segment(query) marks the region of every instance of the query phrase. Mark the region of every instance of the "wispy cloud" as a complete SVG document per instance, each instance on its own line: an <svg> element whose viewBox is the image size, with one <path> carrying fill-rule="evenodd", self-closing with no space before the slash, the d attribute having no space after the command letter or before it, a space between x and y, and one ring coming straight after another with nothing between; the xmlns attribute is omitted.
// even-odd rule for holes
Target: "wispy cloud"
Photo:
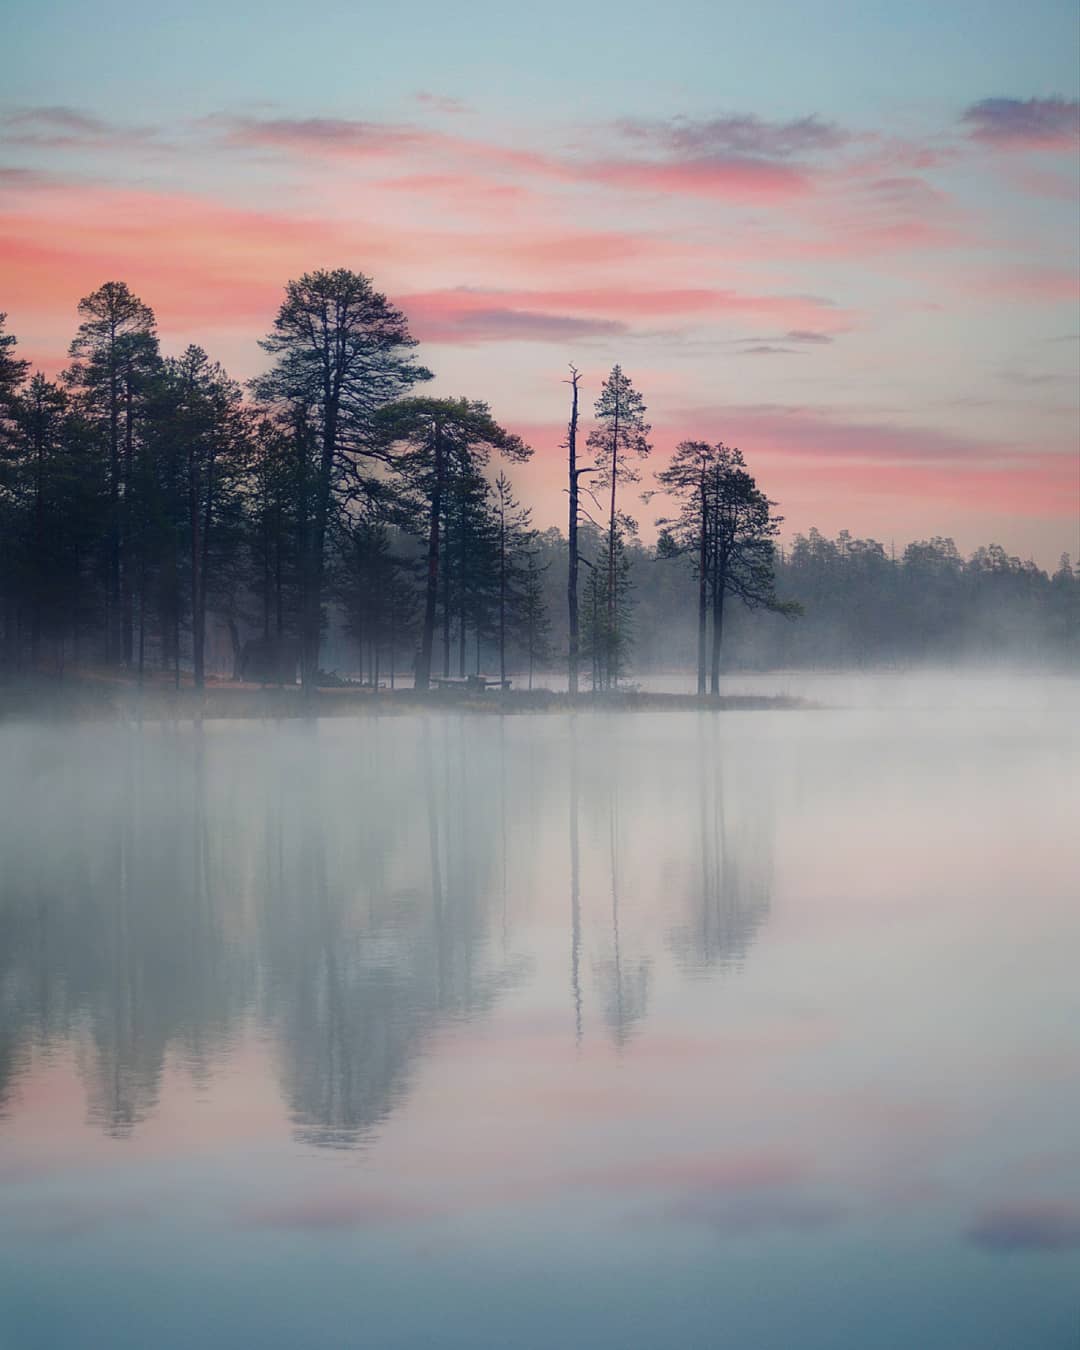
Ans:
<svg viewBox="0 0 1080 1350"><path fill-rule="evenodd" d="M0 139L13 146L41 149L130 149L159 143L159 130L151 127L134 127L110 122L78 109L62 105L39 106L10 109L0 114Z"/></svg>
<svg viewBox="0 0 1080 1350"><path fill-rule="evenodd" d="M461 115L471 111L469 104L459 98L436 93L431 91L422 90L415 94L415 100L420 104L437 112L454 115Z"/></svg>
<svg viewBox="0 0 1080 1350"><path fill-rule="evenodd" d="M973 140L1005 149L1068 149L1080 140L1080 102L1059 97L1020 99L1004 97L990 97L969 106L961 118Z"/></svg>
<svg viewBox="0 0 1080 1350"><path fill-rule="evenodd" d="M616 320L593 319L504 308L459 309L455 311L452 307L429 307L414 303L410 311L411 326L416 335L427 341L468 345L472 343L516 341L560 342L619 336L628 332L627 324Z"/></svg>
<svg viewBox="0 0 1080 1350"><path fill-rule="evenodd" d="M324 117L262 117L213 114L203 120L205 126L219 134L224 143L229 146L351 156L384 155L423 145L431 139L431 133L415 127L355 119Z"/></svg>
<svg viewBox="0 0 1080 1350"><path fill-rule="evenodd" d="M790 330L783 336L789 341L810 344L830 344L835 340L833 336L825 333L808 330Z"/></svg>
<svg viewBox="0 0 1080 1350"><path fill-rule="evenodd" d="M732 345L740 350L740 354L753 355L792 354L805 354L806 346L829 345L835 341L834 337L827 333L804 329L791 329L779 335L761 335L733 340Z"/></svg>
<svg viewBox="0 0 1080 1350"><path fill-rule="evenodd" d="M643 288L596 286L549 290L503 290L462 287L402 295L395 299L413 319L419 334L440 333L440 340L451 340L453 334L474 341L518 336L536 339L578 336L612 335L627 331L630 324L651 322L660 317L697 322L728 315L774 318L808 318L821 322L838 321L840 315L826 298L809 296L761 295L714 288Z"/></svg>
<svg viewBox="0 0 1080 1350"><path fill-rule="evenodd" d="M660 148L690 159L705 157L759 159L786 159L810 153L839 148L851 139L849 133L814 116L783 122L770 122L753 115L743 114L700 119L678 116L664 121L625 119L616 124L619 131L634 142Z"/></svg>
<svg viewBox="0 0 1080 1350"><path fill-rule="evenodd" d="M592 161L581 172L591 182L649 193L679 193L698 196L723 197L730 202L763 202L807 194L811 189L811 182L806 173L792 165L762 158L745 158L737 156L707 155L682 158L612 158Z"/></svg>

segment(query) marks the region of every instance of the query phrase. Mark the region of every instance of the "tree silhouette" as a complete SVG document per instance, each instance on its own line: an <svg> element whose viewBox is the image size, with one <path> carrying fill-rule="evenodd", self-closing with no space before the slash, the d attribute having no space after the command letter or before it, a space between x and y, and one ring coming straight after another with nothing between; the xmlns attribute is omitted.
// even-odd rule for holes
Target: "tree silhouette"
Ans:
<svg viewBox="0 0 1080 1350"><path fill-rule="evenodd" d="M308 273L289 283L271 333L260 345L278 360L270 372L252 383L257 396L266 401L303 409L317 444L318 455L312 493L311 518L303 555L302 677L306 688L313 687L318 664L329 524L334 506L340 498L363 492L367 486L364 466L377 450L372 436L374 414L431 374L415 362L410 351L417 343L409 333L405 316L374 288L369 277L343 269Z"/></svg>
<svg viewBox="0 0 1080 1350"><path fill-rule="evenodd" d="M430 684L439 586L446 563L443 546L446 536L445 514L449 501L449 493L455 482L484 464L492 449L511 460L521 461L533 453L520 439L496 424L486 403L464 399L410 398L382 409L377 428L384 444L392 451L405 483L426 522L427 547L423 613L420 647L416 662L415 686L424 691ZM444 606L447 627L449 623L449 603Z"/></svg>
<svg viewBox="0 0 1080 1350"><path fill-rule="evenodd" d="M107 455L110 510L108 549L108 609L106 623L106 660L119 657L128 668L133 664L135 567L131 542L135 524L131 491L143 404L159 361L155 314L123 282L109 281L79 302L78 312L84 318L69 349L71 363L64 377L88 419L96 428ZM119 644L112 637L118 626Z"/></svg>
<svg viewBox="0 0 1080 1350"><path fill-rule="evenodd" d="M620 538L619 522L617 518L617 489L619 484L637 482L641 478L632 460L646 458L652 449L647 438L651 429L644 419L646 404L617 364L603 385L594 408L597 425L590 433L587 444L593 455L598 472L596 482L599 487L609 489L610 495L606 544L607 580L605 595L607 610L606 639L613 644L618 643L620 609L617 556ZM619 662L614 648L602 662L613 681L617 683Z"/></svg>

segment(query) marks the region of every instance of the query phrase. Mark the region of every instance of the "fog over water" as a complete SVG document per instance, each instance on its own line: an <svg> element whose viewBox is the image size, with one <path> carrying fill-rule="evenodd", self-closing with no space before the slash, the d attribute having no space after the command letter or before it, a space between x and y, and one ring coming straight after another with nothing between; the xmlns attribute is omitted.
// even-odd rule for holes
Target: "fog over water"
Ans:
<svg viewBox="0 0 1080 1350"><path fill-rule="evenodd" d="M1080 684L1064 678L732 676L730 691L799 694L826 707L772 712L605 712L504 717L449 713L295 722L0 727L0 1346L217 1347L808 1347L1056 1347L1076 1344L1080 1297Z"/></svg>

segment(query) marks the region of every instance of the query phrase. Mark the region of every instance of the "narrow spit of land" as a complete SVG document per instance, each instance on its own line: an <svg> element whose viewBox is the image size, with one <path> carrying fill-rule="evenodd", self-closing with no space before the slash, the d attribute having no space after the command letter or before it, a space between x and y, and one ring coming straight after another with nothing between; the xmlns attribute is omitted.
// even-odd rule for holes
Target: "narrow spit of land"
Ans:
<svg viewBox="0 0 1080 1350"><path fill-rule="evenodd" d="M148 684L140 688L136 683L115 679L66 678L43 680L16 680L0 685L0 720L86 720L163 721L356 717L441 712L495 715L560 713L568 710L606 712L713 710L729 711L806 709L818 706L807 700L787 696L705 695L652 692L631 689L582 693L574 700L566 693L543 689L470 691L455 686L426 692L407 689L321 688L306 694L301 688L248 685L226 682L208 684L204 689Z"/></svg>

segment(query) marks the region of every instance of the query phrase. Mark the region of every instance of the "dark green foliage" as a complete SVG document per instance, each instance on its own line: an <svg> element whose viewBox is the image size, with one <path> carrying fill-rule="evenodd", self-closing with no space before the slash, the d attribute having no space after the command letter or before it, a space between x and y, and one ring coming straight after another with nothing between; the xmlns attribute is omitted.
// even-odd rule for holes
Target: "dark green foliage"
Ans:
<svg viewBox="0 0 1080 1350"><path fill-rule="evenodd" d="M537 562L539 550L533 546L535 535L531 535L525 550L524 570L519 575L520 588L515 616L514 635L523 650L526 664L528 688L532 689L535 670L549 667L555 660L555 651L551 641L551 623L545 598L542 571Z"/></svg>
<svg viewBox="0 0 1080 1350"><path fill-rule="evenodd" d="M313 272L289 283L271 333L260 345L277 359L270 373L252 383L257 398L280 409L291 408L298 437L311 436L315 455L310 487L304 487L301 568L303 670L304 686L311 686L316 675L323 622L323 585L328 563L328 546L335 518L348 502L380 494L375 467L380 457L374 419L381 408L406 394L413 385L429 378L431 373L414 361L410 351L417 343L409 333L405 316L374 288L369 278L346 269Z"/></svg>
<svg viewBox="0 0 1080 1350"><path fill-rule="evenodd" d="M346 630L356 643L360 656L360 669L365 682L377 687L384 682L394 688L404 653L408 665L415 649L418 600L415 551L409 548L410 539L395 528L372 520L343 521L336 551L335 595L344 617Z"/></svg>
<svg viewBox="0 0 1080 1350"><path fill-rule="evenodd" d="M636 523L624 512L620 519L617 503L618 485L639 482L640 475L633 461L647 457L651 449L647 438L651 429L645 421L646 406L643 398L617 364L603 385L594 409L597 424L590 433L587 444L597 470L594 486L607 494L606 569L603 591L607 612L603 624L593 618L587 639L593 663L594 689L598 671L603 673L605 689L617 683L629 645L629 637L623 630L629 615L628 592L621 575L619 552L624 534L636 530ZM588 582L590 602L595 608L598 581ZM600 643L607 643L607 651L599 651Z"/></svg>
<svg viewBox="0 0 1080 1350"><path fill-rule="evenodd" d="M138 456L145 446L147 404L160 366L154 313L122 282L108 282L78 303L82 322L70 347L71 364L63 376L88 424L93 428L98 451L108 463L109 526L105 547L106 594L105 657L131 668L134 658L134 603L140 570L136 542L140 528L134 487Z"/></svg>
<svg viewBox="0 0 1080 1350"><path fill-rule="evenodd" d="M452 627L457 622L460 676L465 674L467 633L470 623L477 638L484 636L485 592L476 585L481 576L491 577L489 569L477 567L477 558L491 547L491 519L485 508L486 485L482 475L493 449L511 461L525 460L532 449L495 422L486 403L465 399L409 398L383 408L375 420L377 442L401 476L413 530L426 538L423 611L416 665L416 685L426 690L432 677L434 640L438 608L442 609L443 677L450 675Z"/></svg>
<svg viewBox="0 0 1080 1350"><path fill-rule="evenodd" d="M627 672L633 640L632 615L632 570L626 542L632 535L633 521L617 515L613 534L609 529L602 535L595 563L587 569L582 614L582 652L590 664L593 691L613 689Z"/></svg>
<svg viewBox="0 0 1080 1350"><path fill-rule="evenodd" d="M718 694L725 602L729 594L749 610L760 608L792 618L802 612L797 602L778 600L775 588L775 542L782 518L773 514L773 504L758 487L739 450L694 440L679 444L669 466L656 477L658 482L680 506L678 518L657 522L663 528L658 543L658 556L667 559L684 556L690 559L698 586L698 694L705 694L707 667L711 693Z"/></svg>

